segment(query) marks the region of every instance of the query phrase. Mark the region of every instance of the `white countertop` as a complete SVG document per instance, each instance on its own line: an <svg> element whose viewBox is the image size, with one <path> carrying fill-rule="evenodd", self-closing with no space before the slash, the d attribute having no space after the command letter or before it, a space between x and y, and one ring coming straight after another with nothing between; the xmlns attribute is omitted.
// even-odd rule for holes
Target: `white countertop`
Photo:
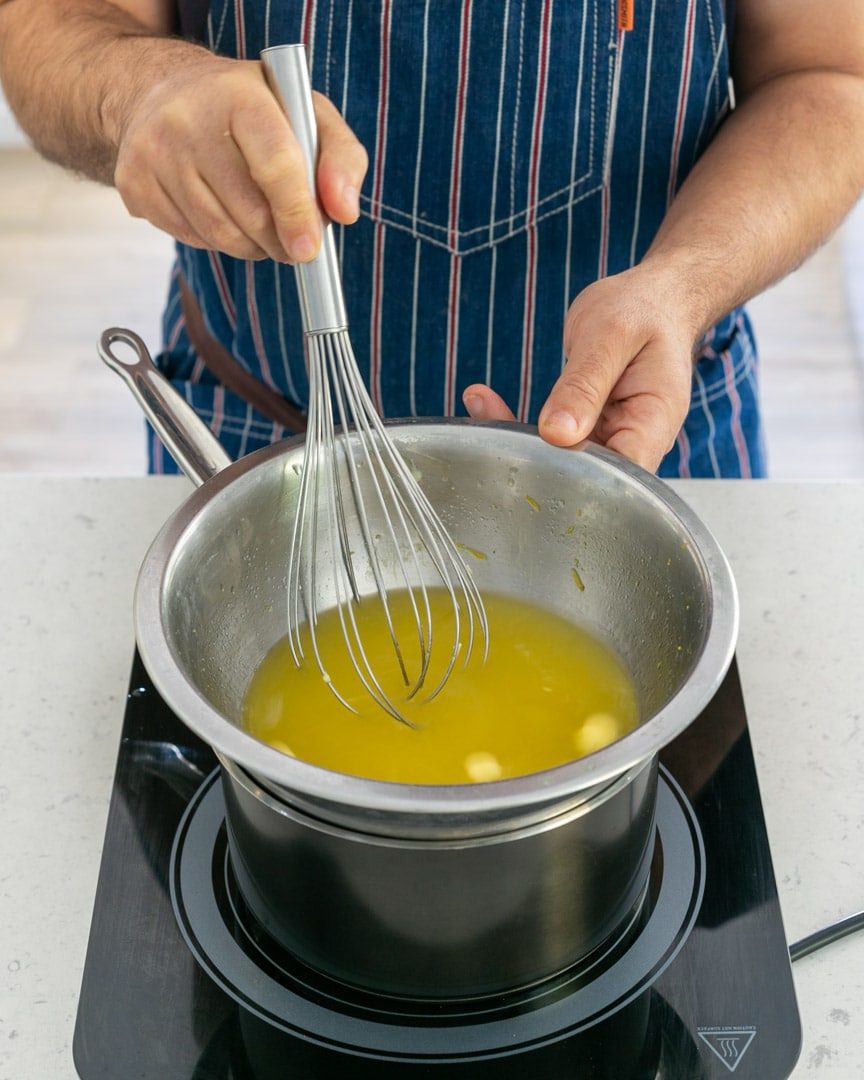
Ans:
<svg viewBox="0 0 864 1080"><path fill-rule="evenodd" d="M76 1076L70 1055L75 1015L133 647L131 601L136 571L150 540L166 516L192 489L184 479L157 478L94 480L0 476L0 717L3 739L0 794L0 1080L71 1080ZM739 664L788 940L792 942L864 904L864 483L803 483L695 481L674 485L715 533L733 565L741 597ZM794 1075L853 1079L864 1076L864 938L861 933L801 961L793 967L804 1029L804 1048Z"/></svg>

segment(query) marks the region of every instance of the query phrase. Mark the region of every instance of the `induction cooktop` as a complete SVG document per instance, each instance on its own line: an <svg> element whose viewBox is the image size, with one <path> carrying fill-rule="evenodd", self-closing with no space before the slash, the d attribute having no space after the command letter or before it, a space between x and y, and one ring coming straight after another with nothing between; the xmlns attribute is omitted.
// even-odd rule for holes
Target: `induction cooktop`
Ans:
<svg viewBox="0 0 864 1080"><path fill-rule="evenodd" d="M133 665L75 1029L74 1062L81 1080L378 1080L438 1076L445 1080L692 1080L730 1076L775 1080L789 1076L800 1052L801 1032L738 673L734 663L709 707L661 755L655 840L648 894L638 914L602 947L565 972L521 990L454 1002L405 1000L355 989L307 967L271 939L244 904L229 859L217 762L212 752L164 705L136 655Z"/></svg>

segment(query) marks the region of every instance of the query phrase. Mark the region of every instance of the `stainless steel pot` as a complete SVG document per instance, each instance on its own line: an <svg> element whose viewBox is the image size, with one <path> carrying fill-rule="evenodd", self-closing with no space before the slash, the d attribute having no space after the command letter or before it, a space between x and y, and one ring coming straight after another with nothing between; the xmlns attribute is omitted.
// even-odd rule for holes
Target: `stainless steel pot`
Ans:
<svg viewBox="0 0 864 1080"><path fill-rule="evenodd" d="M139 339L125 330L103 334L102 357L125 377L161 436L199 488L162 528L141 566L135 601L136 634L143 659L160 693L180 717L215 749L222 763L231 857L244 898L270 933L304 961L342 980L390 993L428 997L485 994L542 979L602 947L633 917L644 893L652 844L657 752L692 721L714 693L731 661L737 632L737 596L728 563L704 525L662 482L613 453L591 446L567 452L547 446L526 426L451 420L393 422L391 433L456 540L489 556L471 567L480 587L524 596L594 630L619 651L637 681L643 722L626 737L587 758L537 774L495 783L440 787L379 782L336 773L288 757L250 737L241 727L242 699L251 676L271 646L285 633L285 577L303 441L287 440L231 464L210 432L153 368ZM140 353L134 365L123 364L111 347L119 340Z"/></svg>

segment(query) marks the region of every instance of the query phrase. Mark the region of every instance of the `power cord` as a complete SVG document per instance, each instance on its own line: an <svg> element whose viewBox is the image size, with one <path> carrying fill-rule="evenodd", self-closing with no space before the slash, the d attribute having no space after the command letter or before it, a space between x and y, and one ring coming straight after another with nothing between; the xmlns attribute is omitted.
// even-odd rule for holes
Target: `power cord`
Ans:
<svg viewBox="0 0 864 1080"><path fill-rule="evenodd" d="M864 928L864 909L846 917L839 921L821 929L793 944L789 948L790 958L793 963L798 960L811 954L817 950L850 934Z"/></svg>

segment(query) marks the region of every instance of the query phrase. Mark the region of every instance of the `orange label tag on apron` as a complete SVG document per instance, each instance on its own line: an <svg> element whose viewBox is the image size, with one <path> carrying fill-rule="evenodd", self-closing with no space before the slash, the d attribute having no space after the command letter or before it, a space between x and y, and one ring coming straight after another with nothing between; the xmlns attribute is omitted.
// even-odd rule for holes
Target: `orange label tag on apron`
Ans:
<svg viewBox="0 0 864 1080"><path fill-rule="evenodd" d="M628 31L633 29L634 25L634 12L635 0L619 0L618 7L618 26L619 30Z"/></svg>

